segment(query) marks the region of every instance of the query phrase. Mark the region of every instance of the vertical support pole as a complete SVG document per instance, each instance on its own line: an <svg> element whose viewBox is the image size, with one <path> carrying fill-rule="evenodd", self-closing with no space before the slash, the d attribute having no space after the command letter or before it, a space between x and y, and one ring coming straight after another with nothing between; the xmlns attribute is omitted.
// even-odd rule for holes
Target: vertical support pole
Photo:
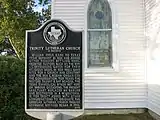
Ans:
<svg viewBox="0 0 160 120"><path fill-rule="evenodd" d="M47 113L46 120L62 120L62 114L60 113Z"/></svg>
<svg viewBox="0 0 160 120"><path fill-rule="evenodd" d="M47 115L47 119L45 120L54 120L54 116L55 117L52 113L48 113Z"/></svg>

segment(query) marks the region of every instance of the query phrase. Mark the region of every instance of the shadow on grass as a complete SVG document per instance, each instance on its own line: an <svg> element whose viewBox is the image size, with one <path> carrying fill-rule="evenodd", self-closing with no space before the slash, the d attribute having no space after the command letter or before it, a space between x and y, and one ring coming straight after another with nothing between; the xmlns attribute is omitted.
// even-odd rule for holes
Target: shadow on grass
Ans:
<svg viewBox="0 0 160 120"><path fill-rule="evenodd" d="M82 116L72 119L73 120L156 120L150 116L148 112L145 113L139 114L127 114L123 115L125 114L119 115L113 114L109 114L95 115L86 115Z"/></svg>

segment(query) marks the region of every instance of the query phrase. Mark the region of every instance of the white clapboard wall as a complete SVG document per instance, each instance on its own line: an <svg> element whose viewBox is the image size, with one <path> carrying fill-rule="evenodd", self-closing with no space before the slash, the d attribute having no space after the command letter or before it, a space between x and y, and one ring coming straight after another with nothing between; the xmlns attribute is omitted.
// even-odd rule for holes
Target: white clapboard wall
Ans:
<svg viewBox="0 0 160 120"><path fill-rule="evenodd" d="M146 11L145 15L146 25L146 36L148 52L147 70L148 89L148 108L156 113L160 115L160 0L146 0L145 3L145 7Z"/></svg>
<svg viewBox="0 0 160 120"><path fill-rule="evenodd" d="M146 43L144 33L144 29L145 25L144 23L145 19L144 18L145 14L144 9L144 4L143 0L111 0L113 9L116 9L116 14L117 24L119 27L118 47L118 51L119 58L118 56L119 64L119 72L109 72L105 71L101 72L97 70L97 72L89 72L85 71L84 84L85 82L85 109L91 109L124 108L141 108L146 107L147 103L147 85L145 77L145 51ZM61 19L67 23L73 30L85 30L87 25L86 24L86 13L88 5L90 2L90 0L54 0L53 7L52 18ZM84 40L87 41L87 39Z"/></svg>

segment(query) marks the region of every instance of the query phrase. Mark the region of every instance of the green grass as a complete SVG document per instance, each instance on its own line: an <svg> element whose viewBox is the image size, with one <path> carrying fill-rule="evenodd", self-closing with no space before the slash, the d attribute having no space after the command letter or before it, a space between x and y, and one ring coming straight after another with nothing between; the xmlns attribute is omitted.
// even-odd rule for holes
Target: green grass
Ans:
<svg viewBox="0 0 160 120"><path fill-rule="evenodd" d="M95 115L89 115L81 116L77 118L71 120L156 120L154 119L146 112L147 113L137 114L129 114L123 115L125 114L119 115L113 114L109 114Z"/></svg>

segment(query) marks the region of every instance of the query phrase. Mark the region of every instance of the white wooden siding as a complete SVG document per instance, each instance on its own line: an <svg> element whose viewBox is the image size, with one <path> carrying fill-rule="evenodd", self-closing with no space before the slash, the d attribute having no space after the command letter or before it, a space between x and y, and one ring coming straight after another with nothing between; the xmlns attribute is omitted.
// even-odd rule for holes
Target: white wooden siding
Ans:
<svg viewBox="0 0 160 120"><path fill-rule="evenodd" d="M145 17L146 23L146 38L148 45L147 43L148 53L147 70L148 88L148 108L155 112L156 113L160 115L160 64L159 64L160 62L159 55L158 56L157 54L155 58L154 55L153 57L155 49L157 48L159 49L160 47L159 40L160 42L160 0L145 0L145 11L146 9ZM159 52L160 55L160 50L157 51Z"/></svg>
<svg viewBox="0 0 160 120"><path fill-rule="evenodd" d="M144 9L143 4L144 6L143 0L112 0L112 8L116 8L117 13L116 14L117 23L119 27L118 50L119 58L119 64L120 68L118 73L114 72L101 71L91 72L85 71L85 82L84 80L85 86L85 109L90 108L131 108L135 108L139 107L141 108L146 107L147 88L147 84L145 80L145 50L144 27ZM53 18L60 19L64 20L72 29L77 30L86 29L86 13L87 7L90 1L91 0L54 0Z"/></svg>
<svg viewBox="0 0 160 120"><path fill-rule="evenodd" d="M54 0L53 7L54 5L53 12L53 17L56 18L64 20L70 27L71 28L78 30L82 30L84 27L84 13L85 5L86 1L84 0Z"/></svg>

